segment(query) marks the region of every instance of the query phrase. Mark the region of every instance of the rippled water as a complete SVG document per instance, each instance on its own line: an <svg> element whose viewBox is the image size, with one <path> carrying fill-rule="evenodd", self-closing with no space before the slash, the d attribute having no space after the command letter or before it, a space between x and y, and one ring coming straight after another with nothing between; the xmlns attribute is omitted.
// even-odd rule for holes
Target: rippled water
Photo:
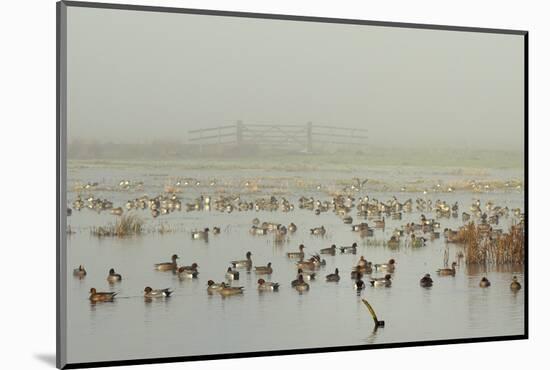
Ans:
<svg viewBox="0 0 550 370"><path fill-rule="evenodd" d="M523 285L523 266L507 266L485 270L461 264L455 277L438 277L435 271L442 266L446 245L442 239L427 242L424 248L369 246L331 211L317 216L310 211L297 209L297 199L302 194L328 199L328 195L314 190L292 190L293 179L299 178L329 185L355 174L269 172L270 182L279 183L296 208L293 212L176 212L153 220L147 210L137 212L146 222L146 228L163 223L177 226L177 231L163 234L149 233L130 238L98 238L90 234L90 227L115 222L117 216L88 210L74 211L68 222L75 234L68 235L68 362L83 362L304 348L341 346L524 334L524 290L514 293L509 288L512 276L516 274ZM166 169L137 167L127 168L69 166L69 188L79 182L96 181L111 186L91 194L114 201L115 206L124 206L125 201L145 194L156 196L168 181L176 176L188 176L236 183L252 176L266 176L262 171L189 171L173 173ZM274 264L271 280L282 283L279 292L257 292L256 274L242 272L238 284L246 287L243 295L224 298L206 293L206 280L222 281L230 260L243 259L246 251L251 251L254 265ZM333 244L348 245L355 241L360 244L356 255L324 256L326 263L308 292L300 294L289 286L296 275L295 261L286 258L286 252L295 251L300 243L306 244L306 255ZM523 191L509 191L434 193L392 193L367 186L366 194L384 201L396 195L399 201L419 197L459 202L460 212L467 211L473 199L490 200L502 206L523 208ZM392 288L366 288L359 297L354 290L350 272L361 255L376 263L395 258L397 262ZM366 176L392 183L445 181L457 176L429 170L402 172L376 168ZM299 230L290 236L288 244L276 245L272 236L253 236L248 233L253 217L288 225L292 220ZM181 280L170 272L158 272L153 269L153 263L168 261L174 252L180 256L179 264L199 263L199 279ZM388 240L393 229L411 221L418 222L420 213L415 211L398 221L386 218L386 230L375 230L374 240ZM145 285L155 288L173 288L176 292L169 299L147 302L142 298ZM91 304L88 298L91 286L103 291L117 291L118 295L113 303ZM208 241L191 240L190 231L218 225L222 230L221 235L211 235ZM360 298L367 298L387 326L374 331L372 319ZM116 184L123 178L144 181L143 190L116 191ZM216 194L212 189L190 188L179 194L186 202L204 193ZM124 276L122 282L110 287L105 279L111 266ZM522 178L522 173L492 171L488 175L497 179ZM327 283L323 277L338 266L342 279L337 283ZM425 273L431 273L434 280L433 288L421 288L418 281ZM89 274L82 280L72 277L72 269L83 264ZM325 237L311 236L308 229L322 225L328 230ZM442 228L462 225L460 218L441 219ZM487 276L493 285L487 290L478 287L481 276ZM450 262L460 247L449 244ZM513 221L511 215L498 226L504 228ZM69 191L69 203L74 200L77 192ZM247 194L244 198L252 200L261 195ZM429 219L436 215L426 213Z"/></svg>

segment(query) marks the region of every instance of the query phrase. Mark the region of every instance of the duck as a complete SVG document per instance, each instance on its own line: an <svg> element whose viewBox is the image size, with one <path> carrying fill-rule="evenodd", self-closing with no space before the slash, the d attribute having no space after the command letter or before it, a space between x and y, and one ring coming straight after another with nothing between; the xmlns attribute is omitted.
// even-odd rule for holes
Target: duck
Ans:
<svg viewBox="0 0 550 370"><path fill-rule="evenodd" d="M83 266L81 264L79 267L73 270L73 276L78 277L81 279L85 277L87 274L87 273Z"/></svg>
<svg viewBox="0 0 550 370"><path fill-rule="evenodd" d="M229 296L231 295L242 294L244 290L244 287L233 287L229 286L222 282L221 284L221 288L218 292L223 296Z"/></svg>
<svg viewBox="0 0 550 370"><path fill-rule="evenodd" d="M149 299L154 298L161 298L170 297L170 295L174 292L169 289L170 288L162 289L153 289L150 287L145 287L144 290L144 297Z"/></svg>
<svg viewBox="0 0 550 370"><path fill-rule="evenodd" d="M437 272L439 275L446 276L455 276L456 272L456 268L457 264L456 262L453 262L451 266L451 268L446 268L438 269Z"/></svg>
<svg viewBox="0 0 550 370"><path fill-rule="evenodd" d="M521 285L518 281L517 277L515 276L513 276L512 283L510 285L510 289L514 291L517 291L521 289Z"/></svg>
<svg viewBox="0 0 550 370"><path fill-rule="evenodd" d="M297 231L297 227L292 221L288 227L288 231L291 233L293 233Z"/></svg>
<svg viewBox="0 0 550 370"><path fill-rule="evenodd" d="M483 288L489 287L491 284L489 280L485 277L482 277L481 282L480 280L479 286Z"/></svg>
<svg viewBox="0 0 550 370"><path fill-rule="evenodd" d="M253 225L250 230L250 233L253 235L267 235L268 231L267 229L259 227L255 225Z"/></svg>
<svg viewBox="0 0 550 370"><path fill-rule="evenodd" d="M357 243L355 242L350 246L343 246L339 248L342 254L343 253L350 253L355 254L357 249Z"/></svg>
<svg viewBox="0 0 550 370"><path fill-rule="evenodd" d="M365 256L360 256L360 259L357 264L357 267L362 268L368 268L366 267L372 266L372 263L367 261L364 257Z"/></svg>
<svg viewBox="0 0 550 370"><path fill-rule="evenodd" d="M116 273L115 272L114 268L112 268L109 270L109 274L107 277L107 281L112 284L113 283L121 281L122 279L121 275Z"/></svg>
<svg viewBox="0 0 550 370"><path fill-rule="evenodd" d="M182 278L197 278L199 273L197 269L195 268L196 269L189 268L192 266L185 266L187 267L182 267L178 268L177 272L179 277ZM192 265L197 265L195 264L194 264Z"/></svg>
<svg viewBox="0 0 550 370"><path fill-rule="evenodd" d="M333 243L330 247L321 249L319 252L321 254L326 254L335 255L336 251L336 245L334 244Z"/></svg>
<svg viewBox="0 0 550 370"><path fill-rule="evenodd" d="M392 257L387 263L377 264L374 265L376 270L381 271L393 272L395 269L395 265L396 263L394 259Z"/></svg>
<svg viewBox="0 0 550 370"><path fill-rule="evenodd" d="M227 280L239 280L239 272L237 271L232 270L232 268L230 267L228 267L227 271L225 275L225 276Z"/></svg>
<svg viewBox="0 0 550 370"><path fill-rule="evenodd" d="M385 228L385 217L383 217L382 220L375 220L374 223L375 228Z"/></svg>
<svg viewBox="0 0 550 370"><path fill-rule="evenodd" d="M212 229L213 234L220 234L221 232L221 231L220 227L213 227L213 231Z"/></svg>
<svg viewBox="0 0 550 370"><path fill-rule="evenodd" d="M97 292L95 288L91 288L90 291L90 295L89 299L93 302L103 302L112 301L114 298L118 293L112 292Z"/></svg>
<svg viewBox="0 0 550 370"><path fill-rule="evenodd" d="M305 280L314 280L316 275L316 273L312 271L304 271L303 269L299 268L298 271L298 275L302 275Z"/></svg>
<svg viewBox="0 0 550 370"><path fill-rule="evenodd" d="M356 278L355 282L354 287L355 290L360 291L364 289L365 287L365 285L362 279L362 274L359 273Z"/></svg>
<svg viewBox="0 0 550 370"><path fill-rule="evenodd" d="M326 231L324 227L325 226L319 226L321 227L317 227L310 229L310 233L313 235L323 235L327 232Z"/></svg>
<svg viewBox="0 0 550 370"><path fill-rule="evenodd" d="M371 286L376 287L390 287L391 285L391 276L390 274L386 274L385 277L381 278L375 278L370 280L370 282Z"/></svg>
<svg viewBox="0 0 550 370"><path fill-rule="evenodd" d="M177 264L176 260L180 258L177 256L179 255L175 254L171 257L172 262L167 262L159 263L155 264L155 268L160 271L175 271L177 268Z"/></svg>
<svg viewBox="0 0 550 370"><path fill-rule="evenodd" d="M263 291L271 291L278 290L280 284L275 282L267 282L263 279L260 278L258 281L258 290Z"/></svg>
<svg viewBox="0 0 550 370"><path fill-rule="evenodd" d="M326 281L329 282L338 282L340 279L339 272L338 268L336 268L334 273L330 274L326 276Z"/></svg>
<svg viewBox="0 0 550 370"><path fill-rule="evenodd" d="M291 283L292 287L294 287L297 291L301 292L309 290L309 284L305 282L303 277L302 275L298 275L298 278Z"/></svg>
<svg viewBox="0 0 550 370"><path fill-rule="evenodd" d="M250 269L252 265L251 254L252 256L252 254L249 250L246 254L246 259L244 260L231 261L232 267L237 268L246 268Z"/></svg>
<svg viewBox="0 0 550 370"><path fill-rule="evenodd" d="M272 274L273 270L271 266L272 265L270 261L267 265L268 266L255 266L255 270L256 274Z"/></svg>
<svg viewBox="0 0 550 370"><path fill-rule="evenodd" d="M344 224L352 224L353 222L353 218L351 216L347 216L342 219Z"/></svg>
<svg viewBox="0 0 550 370"><path fill-rule="evenodd" d="M208 280L207 285L207 290L209 293L216 292L222 289L222 285L214 282L213 280Z"/></svg>
<svg viewBox="0 0 550 370"><path fill-rule="evenodd" d="M194 240L201 239L207 239L208 237L209 228L208 227L201 231L192 231L191 235L192 239L196 239Z"/></svg>
<svg viewBox="0 0 550 370"><path fill-rule="evenodd" d="M114 215L118 215L118 216L123 214L123 209L122 207L118 207L116 208L112 208L110 212L110 213Z"/></svg>
<svg viewBox="0 0 550 370"><path fill-rule="evenodd" d="M431 274L425 274L420 280L420 285L423 287L430 287L433 285L433 281L430 275Z"/></svg>
<svg viewBox="0 0 550 370"><path fill-rule="evenodd" d="M299 247L299 252L288 252L287 255L288 258L298 258L303 259L304 257L304 251L303 251L305 247L303 244L300 244Z"/></svg>

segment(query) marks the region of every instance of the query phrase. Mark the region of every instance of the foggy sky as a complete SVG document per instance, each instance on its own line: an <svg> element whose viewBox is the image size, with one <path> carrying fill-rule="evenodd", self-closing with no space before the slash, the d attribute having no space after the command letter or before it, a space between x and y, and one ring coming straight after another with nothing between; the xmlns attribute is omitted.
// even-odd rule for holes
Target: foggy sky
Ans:
<svg viewBox="0 0 550 370"><path fill-rule="evenodd" d="M302 124L309 121L314 123L367 128L370 143L374 145L441 146L450 145L455 147L521 149L523 144L523 36L302 22L68 7L68 138L89 138L117 142L148 142L155 139L186 139L188 129L231 124L238 120L251 123Z"/></svg>

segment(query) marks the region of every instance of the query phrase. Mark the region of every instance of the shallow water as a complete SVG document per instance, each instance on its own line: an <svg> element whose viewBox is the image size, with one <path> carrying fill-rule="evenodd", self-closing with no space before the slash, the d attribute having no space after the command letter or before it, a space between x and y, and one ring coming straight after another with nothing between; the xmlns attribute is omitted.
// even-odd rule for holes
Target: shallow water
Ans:
<svg viewBox="0 0 550 370"><path fill-rule="evenodd" d="M435 271L443 265L444 249L449 248L449 261L453 261L460 246L444 243L443 238L430 241L422 249L402 246L398 249L369 245L330 211L317 216L310 211L298 209L297 198L302 195L330 199L326 193L305 187L296 189L297 182L320 183L325 188L336 187L337 182L358 175L372 179L375 184L359 193L385 201L394 195L402 202L409 198L444 199L450 202L459 201L460 211L468 211L473 199L480 199L483 206L489 199L497 205L523 209L523 192L498 190L480 193L462 191L450 193L396 193L383 190L413 183L431 184L476 178L448 170L374 168L367 174L322 172L300 173L249 171L171 171L167 168L139 166L124 168L104 166L69 166L69 186L98 180L100 189L85 193L112 200L116 207L143 194L155 196L176 177L196 177L206 182L215 177L219 185L212 187L188 187L180 195L185 203L201 194L215 194L224 183L234 191L244 179L261 178L265 188L258 193L243 194L243 198L252 200L278 189L297 207L291 212L176 212L153 219L148 210L136 212L146 221L146 230L161 224L175 225L176 231L163 234L152 232L129 238L98 238L90 234L90 228L115 222L116 216L84 209L73 213L67 222L75 233L67 236L68 268L68 362L82 362L321 347L326 347L524 334L524 290L515 293L508 289L512 276L516 274L523 285L523 266L507 266L485 270L461 264L455 277L438 277ZM251 251L254 265L273 264L274 271L269 280L281 283L279 292L257 292L257 275L241 271L240 285L246 287L243 295L224 298L217 294L209 295L206 291L206 280L222 281L230 260L243 259L246 251ZM349 245L355 241L359 244L357 255L324 256L327 265L320 269L308 292L300 294L289 286L296 275L295 261L286 258L286 252L295 251L300 243L306 244L306 256L330 245ZM397 264L391 288L366 288L358 297L349 274L361 255L376 263L395 257ZM292 221L298 226L298 232L289 235L289 241L281 245L275 244L272 235L254 237L248 233L253 217L287 225ZM198 279L181 280L170 272L158 272L153 269L153 263L168 261L174 252L180 256L179 264L188 265L198 262L200 274ZM386 217L386 229L375 230L374 240L388 240L393 229L412 221L419 222L420 213L416 210L397 221ZM523 178L522 172L486 170L477 175L480 180L504 181ZM175 289L174 295L168 299L146 302L143 298L144 286ZM103 291L117 291L118 295L113 303L91 304L88 298L91 286ZM208 242L190 239L190 231L218 225L222 230L221 235L211 235ZM360 299L366 297L386 326L373 332L373 321ZM122 178L145 182L141 190L121 191L115 187ZM124 276L122 282L110 287L105 279L111 266ZM433 288L421 288L418 282L424 273L431 273L434 280ZM455 229L462 224L461 217L441 220L441 229L448 227ZM72 269L83 264L89 274L82 280L72 277ZM338 267L342 279L337 283L326 283L324 277ZM309 228L324 225L328 233L323 237L309 235ZM493 285L483 290L478 286L481 276L487 276ZM504 229L515 220L512 214L498 226ZM70 191L67 198L71 204L78 193ZM426 213L427 218L435 218L435 214Z"/></svg>

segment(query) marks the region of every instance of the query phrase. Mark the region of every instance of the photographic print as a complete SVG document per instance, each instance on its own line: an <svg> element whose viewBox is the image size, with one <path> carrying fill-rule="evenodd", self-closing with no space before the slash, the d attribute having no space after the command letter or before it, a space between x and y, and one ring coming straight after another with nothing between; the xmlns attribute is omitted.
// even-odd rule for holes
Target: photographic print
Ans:
<svg viewBox="0 0 550 370"><path fill-rule="evenodd" d="M131 6L58 2L59 216L58 285L58 367L65 367L281 354L527 338L526 113L526 32Z"/></svg>

